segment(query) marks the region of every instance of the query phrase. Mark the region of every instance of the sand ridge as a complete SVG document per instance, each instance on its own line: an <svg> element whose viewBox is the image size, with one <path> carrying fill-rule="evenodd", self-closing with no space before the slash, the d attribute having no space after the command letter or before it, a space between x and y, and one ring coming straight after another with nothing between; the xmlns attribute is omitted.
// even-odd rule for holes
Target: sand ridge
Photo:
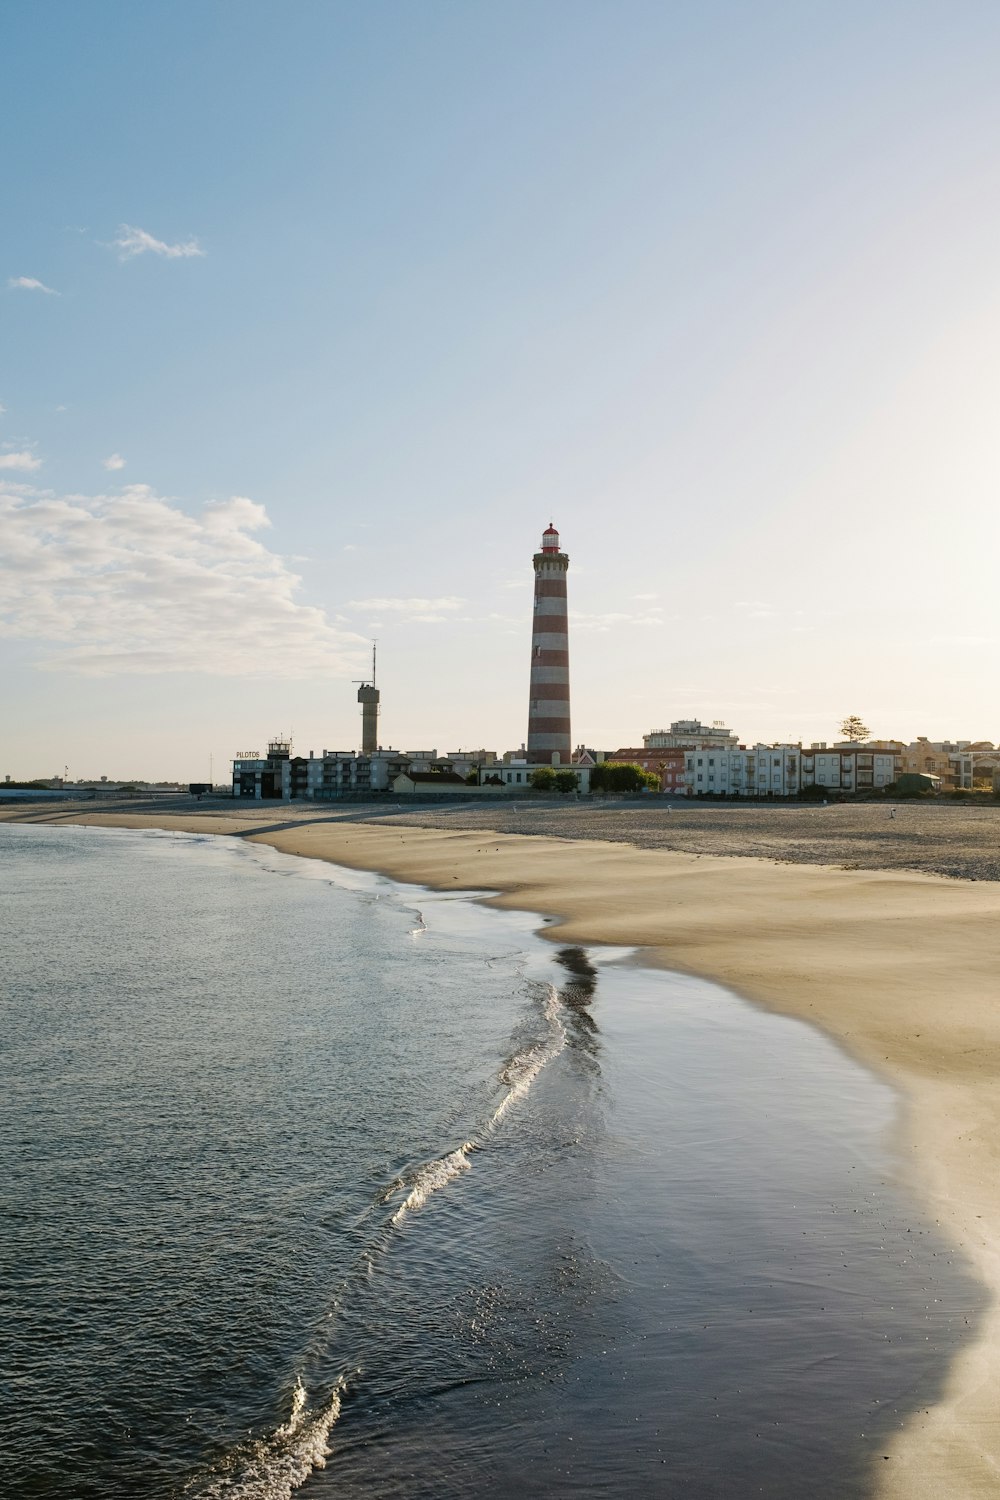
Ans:
<svg viewBox="0 0 1000 1500"><path fill-rule="evenodd" d="M741 857L634 848L627 843L489 833L488 829L424 828L382 819L371 822L273 805L238 813L213 809L179 815L21 807L8 816L25 821L161 828L240 835L282 850L441 889L496 892L489 901L557 919L542 931L554 940L641 946L650 962L716 980L761 1005L818 1025L859 1059L897 1084L909 1104L902 1160L918 1192L993 1294L978 1340L955 1361L941 1402L910 1420L873 1472L873 1486L889 1500L932 1500L1000 1494L1000 882L959 880L905 870L852 870Z"/></svg>

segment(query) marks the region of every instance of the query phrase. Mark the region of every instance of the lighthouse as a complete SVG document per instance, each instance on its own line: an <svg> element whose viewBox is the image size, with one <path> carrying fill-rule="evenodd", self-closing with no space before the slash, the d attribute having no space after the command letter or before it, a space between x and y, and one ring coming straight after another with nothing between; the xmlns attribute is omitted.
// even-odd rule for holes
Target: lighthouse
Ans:
<svg viewBox="0 0 1000 1500"><path fill-rule="evenodd" d="M559 534L551 523L542 536L541 549L532 557L535 576L527 750L527 760L533 764L570 766L571 746L567 595L568 556L560 550Z"/></svg>

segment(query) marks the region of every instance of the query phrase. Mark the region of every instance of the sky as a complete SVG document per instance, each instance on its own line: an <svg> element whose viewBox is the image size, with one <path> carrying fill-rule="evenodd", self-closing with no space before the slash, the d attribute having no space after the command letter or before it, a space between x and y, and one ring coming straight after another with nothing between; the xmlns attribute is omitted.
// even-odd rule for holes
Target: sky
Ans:
<svg viewBox="0 0 1000 1500"><path fill-rule="evenodd" d="M744 742L834 739L843 716L858 713L879 737L998 739L996 581L1000 518L1000 8L986 3L742 4L585 0L259 4L259 0L7 1L0 12L7 132L0 248L0 774L224 778L227 759L283 733L300 753L360 746L357 687L377 638L383 743L400 749L517 748L526 734L533 552L552 519L568 552L574 742L612 750L684 716L726 721Z"/></svg>

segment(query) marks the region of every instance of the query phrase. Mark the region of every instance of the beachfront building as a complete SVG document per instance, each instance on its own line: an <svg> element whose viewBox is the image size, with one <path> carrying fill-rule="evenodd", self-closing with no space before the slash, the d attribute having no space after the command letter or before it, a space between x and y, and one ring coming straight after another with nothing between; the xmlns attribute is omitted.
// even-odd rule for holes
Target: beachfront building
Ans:
<svg viewBox="0 0 1000 1500"><path fill-rule="evenodd" d="M801 784L803 788L813 786L848 795L883 790L895 782L899 773L898 745L892 742L875 742L868 744L846 744L827 746L825 742L815 742L801 751Z"/></svg>
<svg viewBox="0 0 1000 1500"><path fill-rule="evenodd" d="M400 777L433 778L437 786L470 784L470 777L479 783L502 787L507 781L501 776L491 781L489 773L503 770L495 752L484 749L439 755L436 749L398 752L392 749L379 749L371 753L328 749L305 756L292 756L290 741L272 741L265 756L247 751L233 762L233 797L256 800L334 800L388 795L393 790L413 793L418 781L412 786L396 785ZM520 762L530 772L527 761Z"/></svg>
<svg viewBox="0 0 1000 1500"><path fill-rule="evenodd" d="M991 786L994 771L1000 768L1000 749L995 749L989 741L976 741L948 755L953 785L968 790Z"/></svg>
<svg viewBox="0 0 1000 1500"><path fill-rule="evenodd" d="M410 769L397 775L392 781L392 792L397 795L447 795L456 796L481 795L486 789L477 785L471 785L461 776L453 772L442 771L434 772L422 772Z"/></svg>
<svg viewBox="0 0 1000 1500"><path fill-rule="evenodd" d="M994 768L1000 767L1000 749L987 740L932 741L921 735L917 740L901 749L901 768L906 772L934 777L944 788L962 788L970 790L979 782L990 785Z"/></svg>
<svg viewBox="0 0 1000 1500"><path fill-rule="evenodd" d="M710 749L735 750L739 748L737 735L720 721L713 721L713 725L706 725L697 720L678 720L671 723L669 730L654 731L643 736L643 743L646 750L667 749Z"/></svg>
<svg viewBox="0 0 1000 1500"><path fill-rule="evenodd" d="M604 754L603 759L607 762L638 765L645 771L659 776L661 792L673 795L688 795L684 750L679 748L650 749L645 746L641 748L626 747Z"/></svg>
<svg viewBox="0 0 1000 1500"><path fill-rule="evenodd" d="M824 743L815 743L807 748L794 744L758 745L727 751L714 747L685 752L685 777L689 795L767 798L795 796L813 785L840 795L885 789L896 780L898 757L893 749L859 745L829 747Z"/></svg>
<svg viewBox="0 0 1000 1500"><path fill-rule="evenodd" d="M689 794L694 796L721 795L740 797L758 797L793 796L801 789L801 748L797 745L758 745L730 750L708 747L685 752L685 778Z"/></svg>
<svg viewBox="0 0 1000 1500"><path fill-rule="evenodd" d="M406 756L392 750L379 750L369 755L352 751L324 751L318 755L311 751L307 758L292 756L290 741L271 741L266 757L247 752L235 759L233 765L233 798L260 800L334 800L345 797L365 797L388 792L392 779L409 765Z"/></svg>
<svg viewBox="0 0 1000 1500"><path fill-rule="evenodd" d="M493 767L484 769L480 776L483 783L497 785L503 789L510 791L529 790L532 786L532 775L539 767L524 760L505 761ZM589 794L590 787L591 766L575 764L554 769L572 770L576 776L578 793Z"/></svg>
<svg viewBox="0 0 1000 1500"><path fill-rule="evenodd" d="M925 736L920 736L917 740L904 747L901 754L901 770L907 773L935 777L945 786L957 784L958 758L969 745L970 741L956 741L932 742Z"/></svg>

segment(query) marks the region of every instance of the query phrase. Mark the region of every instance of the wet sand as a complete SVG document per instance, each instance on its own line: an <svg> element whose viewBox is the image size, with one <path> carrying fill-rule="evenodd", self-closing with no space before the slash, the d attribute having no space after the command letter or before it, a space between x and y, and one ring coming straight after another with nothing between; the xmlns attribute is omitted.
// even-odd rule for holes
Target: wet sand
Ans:
<svg viewBox="0 0 1000 1500"><path fill-rule="evenodd" d="M994 1296L978 1342L955 1362L943 1400L912 1420L879 1461L872 1479L878 1493L894 1500L996 1495L1000 1490L1000 904L1000 881L954 878L906 869L853 868L725 854L695 853L588 837L565 838L456 827L457 817L433 809L361 821L361 810L293 809L277 804L236 812L231 804L178 811L97 811L85 804L77 809L38 805L0 811L0 817L243 835L280 849L437 888L497 891L496 904L554 917L546 932L561 942L642 946L653 963L716 980L765 1007L818 1024L856 1057L897 1085L909 1103L901 1156L916 1190ZM996 826L990 818L984 829L984 859L995 846ZM591 823L614 814L588 810ZM416 826L448 818L448 827ZM698 816L687 809L671 818Z"/></svg>

